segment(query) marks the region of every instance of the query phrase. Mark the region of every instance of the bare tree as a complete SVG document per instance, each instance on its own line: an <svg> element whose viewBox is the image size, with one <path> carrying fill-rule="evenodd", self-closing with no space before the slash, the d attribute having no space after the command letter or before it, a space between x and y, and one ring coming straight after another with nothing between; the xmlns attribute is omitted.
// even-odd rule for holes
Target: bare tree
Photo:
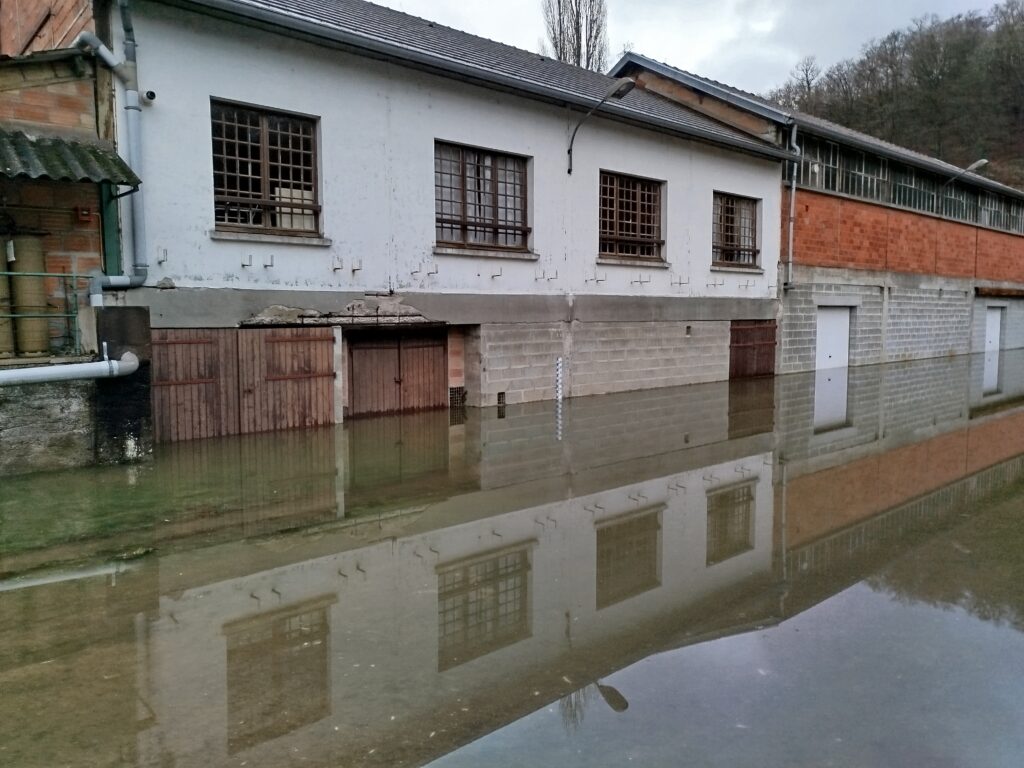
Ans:
<svg viewBox="0 0 1024 768"><path fill-rule="evenodd" d="M607 29L607 10L605 0L542 0L542 9L547 35L546 52L555 59L596 71L603 71L607 65L608 50Z"/></svg>

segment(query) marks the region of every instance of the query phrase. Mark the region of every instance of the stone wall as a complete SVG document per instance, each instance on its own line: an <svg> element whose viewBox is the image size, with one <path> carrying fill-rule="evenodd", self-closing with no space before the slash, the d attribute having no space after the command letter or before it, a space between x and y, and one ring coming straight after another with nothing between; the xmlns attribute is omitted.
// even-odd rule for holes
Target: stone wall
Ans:
<svg viewBox="0 0 1024 768"><path fill-rule="evenodd" d="M0 476L36 471L61 469L86 465L94 462L96 424L94 402L96 384L91 381L70 381L31 385L0 387Z"/></svg>

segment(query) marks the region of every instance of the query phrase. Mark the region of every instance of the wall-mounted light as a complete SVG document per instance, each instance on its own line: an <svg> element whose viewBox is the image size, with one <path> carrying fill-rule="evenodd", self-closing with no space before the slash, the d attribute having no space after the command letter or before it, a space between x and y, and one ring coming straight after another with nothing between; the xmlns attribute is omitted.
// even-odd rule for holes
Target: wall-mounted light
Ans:
<svg viewBox="0 0 1024 768"><path fill-rule="evenodd" d="M636 82L629 78L618 78L613 82L607 91L597 103L579 120L574 129L571 136L568 148L568 168L567 172L571 175L573 168L573 146L576 135L579 129L586 120L603 104L608 100L612 98L620 99L630 92L636 86Z"/></svg>

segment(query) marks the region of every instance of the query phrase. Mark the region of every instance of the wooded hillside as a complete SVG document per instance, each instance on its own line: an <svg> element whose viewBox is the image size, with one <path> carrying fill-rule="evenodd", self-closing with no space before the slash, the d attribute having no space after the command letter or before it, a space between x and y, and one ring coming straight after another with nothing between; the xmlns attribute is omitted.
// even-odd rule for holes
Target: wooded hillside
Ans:
<svg viewBox="0 0 1024 768"><path fill-rule="evenodd" d="M1024 189L1024 0L1007 0L986 13L974 12L943 19L933 16L917 20L911 26L866 44L859 58L844 60L823 71L813 56L805 58L795 68L788 83L766 95L784 106L815 115L964 167L983 156L991 161L983 173L995 179Z"/></svg>

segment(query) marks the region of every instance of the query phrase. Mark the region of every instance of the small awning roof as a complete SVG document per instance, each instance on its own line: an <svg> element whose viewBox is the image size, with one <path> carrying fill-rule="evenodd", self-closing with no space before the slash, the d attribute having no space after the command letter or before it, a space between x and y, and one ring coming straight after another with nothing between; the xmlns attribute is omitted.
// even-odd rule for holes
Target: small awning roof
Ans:
<svg viewBox="0 0 1024 768"><path fill-rule="evenodd" d="M45 179L78 182L109 182L122 185L137 186L142 182L111 146L84 138L37 133L33 130L0 125L0 176L11 178Z"/></svg>

